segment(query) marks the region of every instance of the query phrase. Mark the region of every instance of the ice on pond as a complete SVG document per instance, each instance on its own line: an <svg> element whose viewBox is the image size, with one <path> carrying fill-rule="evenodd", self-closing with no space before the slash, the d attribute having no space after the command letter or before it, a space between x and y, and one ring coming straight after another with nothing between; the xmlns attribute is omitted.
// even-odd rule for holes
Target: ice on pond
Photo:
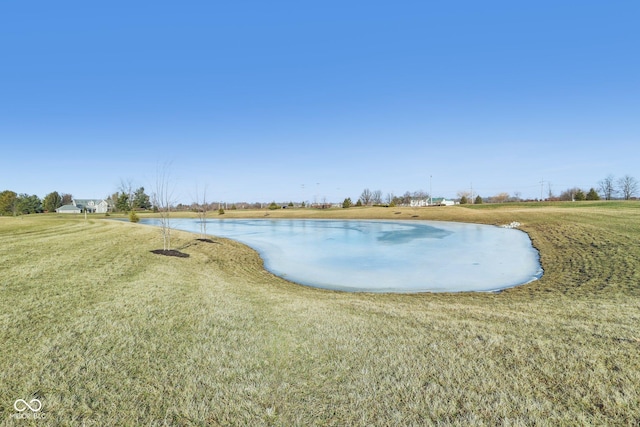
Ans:
<svg viewBox="0 0 640 427"><path fill-rule="evenodd" d="M348 291L387 292L436 292L493 291L524 284L542 276L539 256L526 233L516 229L476 224L428 221L377 221L345 220L229 219L211 220L207 221L207 234L237 240L257 250L265 262L265 267L273 273L294 282L320 288ZM201 227L198 219L171 219L171 227L198 233ZM144 219L143 223L157 225L158 220Z"/></svg>

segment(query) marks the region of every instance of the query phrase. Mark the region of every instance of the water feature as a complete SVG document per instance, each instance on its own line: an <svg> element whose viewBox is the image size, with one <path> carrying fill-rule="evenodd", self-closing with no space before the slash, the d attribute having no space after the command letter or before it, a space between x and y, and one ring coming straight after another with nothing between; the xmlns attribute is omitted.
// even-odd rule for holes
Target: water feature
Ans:
<svg viewBox="0 0 640 427"><path fill-rule="evenodd" d="M349 291L386 292L426 292L493 291L524 284L542 276L538 253L533 247L527 234L519 230L486 225L429 221L401 221L223 219L206 221L208 235L225 237L244 243L258 251L269 271L288 280L313 287ZM199 233L199 219L171 219L172 228ZM141 223L157 225L159 220L143 219Z"/></svg>

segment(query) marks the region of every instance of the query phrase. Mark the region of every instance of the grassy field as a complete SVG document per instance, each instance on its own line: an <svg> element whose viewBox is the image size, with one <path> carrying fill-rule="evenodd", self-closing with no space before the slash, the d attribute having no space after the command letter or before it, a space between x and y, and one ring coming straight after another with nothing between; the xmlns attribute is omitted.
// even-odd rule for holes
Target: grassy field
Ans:
<svg viewBox="0 0 640 427"><path fill-rule="evenodd" d="M229 211L223 216L424 219L503 224L518 220L539 250L545 274L541 280L498 293L402 294L341 293L298 286L267 273L255 251L232 241L213 237L213 243L198 241L195 235L174 231L173 245L189 258L165 257L150 252L163 246L158 229L97 217L42 215L0 219L0 425L306 425L640 425L640 203L596 202L429 208L371 208L336 210ZM14 401L38 398L43 404L38 419L18 419Z"/></svg>

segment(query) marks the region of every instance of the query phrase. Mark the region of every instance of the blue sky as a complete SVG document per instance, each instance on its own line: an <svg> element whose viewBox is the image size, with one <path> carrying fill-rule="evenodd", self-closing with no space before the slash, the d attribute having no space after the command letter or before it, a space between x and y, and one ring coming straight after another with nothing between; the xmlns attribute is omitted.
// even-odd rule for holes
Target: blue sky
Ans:
<svg viewBox="0 0 640 427"><path fill-rule="evenodd" d="M553 1L519 2L508 1L392 2L362 1L284 2L280 1L96 2L4 1L0 8L0 188L42 196L52 191L71 193L78 198L103 197L117 190L122 179L153 191L158 168L168 162L176 200L190 204L197 188L207 187L208 199L230 201L276 201L357 198L364 188L397 194L432 187L434 196L452 197L471 188L484 197L503 192L534 198L540 197L541 181L556 194L574 185L587 189L609 174L640 176L640 2Z"/></svg>

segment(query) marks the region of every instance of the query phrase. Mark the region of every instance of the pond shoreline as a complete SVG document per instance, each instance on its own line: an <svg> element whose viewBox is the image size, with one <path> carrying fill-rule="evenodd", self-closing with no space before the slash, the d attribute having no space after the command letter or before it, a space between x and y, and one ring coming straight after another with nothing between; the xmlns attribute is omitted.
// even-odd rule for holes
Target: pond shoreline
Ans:
<svg viewBox="0 0 640 427"><path fill-rule="evenodd" d="M534 248L528 235L521 231L488 225L441 221L375 219L371 220L323 219L272 219L266 218L236 219L207 219L207 234L233 239L249 246L260 254L268 271L289 281L312 287L351 292L401 293L430 292L495 292L532 282L540 278L543 272L538 251ZM171 228L200 234L200 219L173 218ZM141 224L157 225L157 219L142 219Z"/></svg>

